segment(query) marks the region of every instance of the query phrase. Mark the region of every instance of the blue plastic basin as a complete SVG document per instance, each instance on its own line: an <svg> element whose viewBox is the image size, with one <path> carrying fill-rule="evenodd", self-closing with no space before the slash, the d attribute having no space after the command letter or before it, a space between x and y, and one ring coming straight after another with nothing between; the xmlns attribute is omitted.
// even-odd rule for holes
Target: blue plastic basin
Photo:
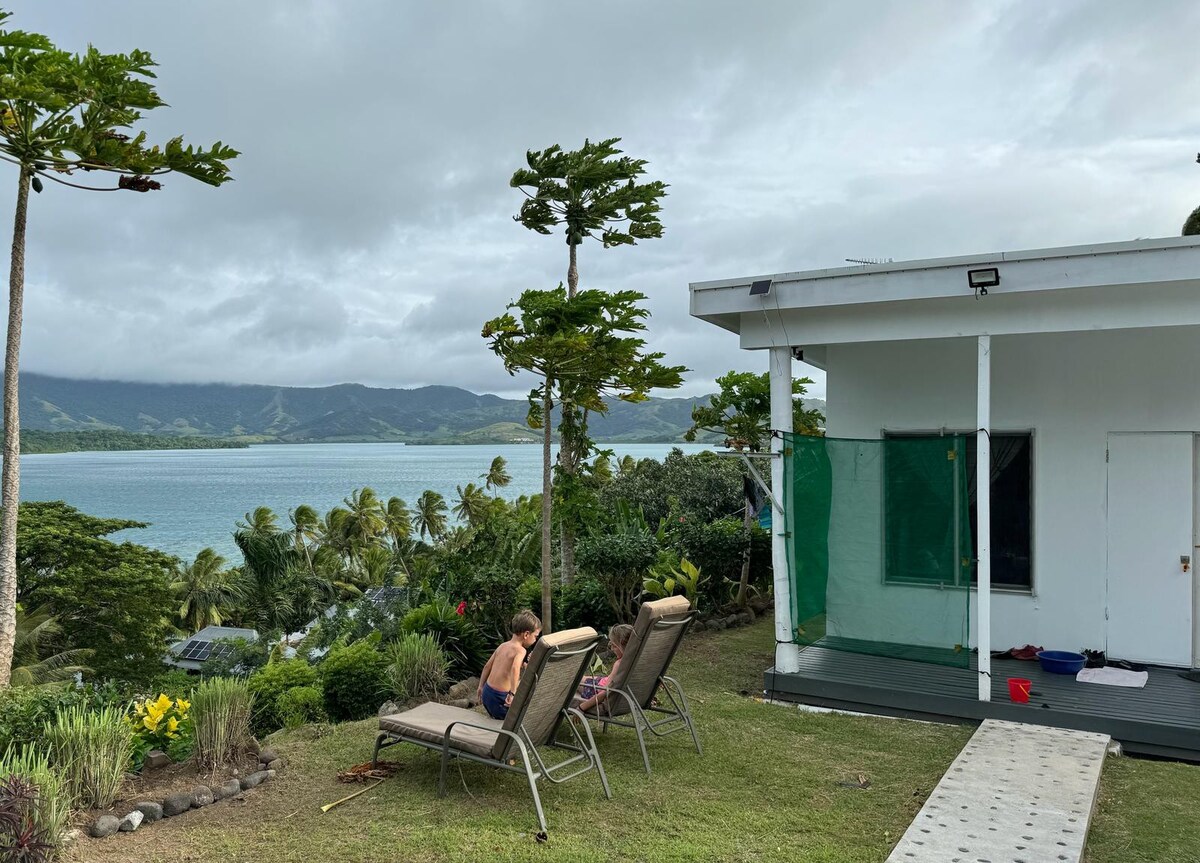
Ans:
<svg viewBox="0 0 1200 863"><path fill-rule="evenodd" d="M1037 657L1043 670L1050 673L1075 675L1086 665L1086 657L1078 653L1067 651L1056 651L1052 650L1037 652Z"/></svg>

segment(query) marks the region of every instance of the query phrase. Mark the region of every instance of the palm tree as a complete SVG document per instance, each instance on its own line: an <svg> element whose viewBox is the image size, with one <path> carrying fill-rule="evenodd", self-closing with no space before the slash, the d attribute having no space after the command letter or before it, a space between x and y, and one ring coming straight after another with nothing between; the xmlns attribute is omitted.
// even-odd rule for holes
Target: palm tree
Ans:
<svg viewBox="0 0 1200 863"><path fill-rule="evenodd" d="M89 669L79 663L93 652L88 649L67 650L41 659L41 648L44 641L60 634L60 627L56 619L45 612L38 610L26 611L18 604L16 619L17 623L11 684L17 686L34 686L68 680Z"/></svg>
<svg viewBox="0 0 1200 863"><path fill-rule="evenodd" d="M272 534L278 531L277 516L269 507L261 506L249 513L245 514L244 521L237 524L238 530L246 530L258 534Z"/></svg>
<svg viewBox="0 0 1200 863"><path fill-rule="evenodd" d="M512 477L507 471L507 466L506 461L503 456L496 456L492 461L489 470L484 474L479 477L485 481L485 488L489 491L494 491L498 489L506 487L510 484Z"/></svg>
<svg viewBox="0 0 1200 863"><path fill-rule="evenodd" d="M346 537L351 547L359 549L370 546L375 539L387 527L382 504L373 490L369 486L354 492L344 502L349 513L344 527Z"/></svg>
<svg viewBox="0 0 1200 863"><path fill-rule="evenodd" d="M432 490L425 490L417 501L416 510L412 517L413 525L423 540L427 535L435 541L445 534L447 526L447 509L445 501L441 494Z"/></svg>
<svg viewBox="0 0 1200 863"><path fill-rule="evenodd" d="M178 565L171 589L181 603L177 613L181 623L188 632L196 632L210 625L219 625L223 622L226 611L238 600L239 594L237 586L224 568L226 560L209 548L204 548L196 557L194 563Z"/></svg>
<svg viewBox="0 0 1200 863"><path fill-rule="evenodd" d="M627 454L619 459L617 463L617 473L621 476L626 476L636 471L637 463L633 456Z"/></svg>
<svg viewBox="0 0 1200 863"><path fill-rule="evenodd" d="M473 483L468 483L466 487L457 485L458 501L452 510L453 514L473 528L479 526L485 519L491 507L492 500L487 497L484 491Z"/></svg>
<svg viewBox="0 0 1200 863"><path fill-rule="evenodd" d="M406 546L412 535L412 529L411 514L404 500L397 497L391 497L387 502L384 512L385 529L392 543L394 550L398 551Z"/></svg>

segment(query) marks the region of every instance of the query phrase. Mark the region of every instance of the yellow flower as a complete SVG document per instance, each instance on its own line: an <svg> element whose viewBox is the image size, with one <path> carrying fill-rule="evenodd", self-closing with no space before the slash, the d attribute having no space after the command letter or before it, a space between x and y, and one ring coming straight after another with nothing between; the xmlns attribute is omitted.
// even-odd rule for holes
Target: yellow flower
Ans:
<svg viewBox="0 0 1200 863"><path fill-rule="evenodd" d="M177 709L182 713L186 713L190 708L190 702L182 698L178 698L175 702Z"/></svg>
<svg viewBox="0 0 1200 863"><path fill-rule="evenodd" d="M151 732L156 732L159 722L159 718L147 716L143 720L143 725Z"/></svg>
<svg viewBox="0 0 1200 863"><path fill-rule="evenodd" d="M175 732L179 725L179 720L173 716L168 719L168 732Z"/></svg>
<svg viewBox="0 0 1200 863"><path fill-rule="evenodd" d="M165 693L161 693L154 705L160 714L164 713L173 706L173 701Z"/></svg>

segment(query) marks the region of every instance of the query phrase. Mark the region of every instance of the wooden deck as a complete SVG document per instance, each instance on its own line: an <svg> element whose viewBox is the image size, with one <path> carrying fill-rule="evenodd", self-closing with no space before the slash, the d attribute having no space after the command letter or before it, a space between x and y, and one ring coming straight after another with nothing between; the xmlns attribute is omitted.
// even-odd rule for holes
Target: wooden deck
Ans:
<svg viewBox="0 0 1200 863"><path fill-rule="evenodd" d="M1151 667L1146 687L1138 689L1079 683L1071 676L1044 673L1036 662L992 660L992 702L978 702L974 657L971 668L953 667L832 650L814 646L801 650L799 673L776 673L772 667L764 673L764 687L769 697L831 708L939 721L975 723L991 718L1108 734L1130 752L1200 762L1200 683L1183 679L1177 669ZM1008 697L1007 678L1020 676L1033 682L1030 704L1015 704Z"/></svg>

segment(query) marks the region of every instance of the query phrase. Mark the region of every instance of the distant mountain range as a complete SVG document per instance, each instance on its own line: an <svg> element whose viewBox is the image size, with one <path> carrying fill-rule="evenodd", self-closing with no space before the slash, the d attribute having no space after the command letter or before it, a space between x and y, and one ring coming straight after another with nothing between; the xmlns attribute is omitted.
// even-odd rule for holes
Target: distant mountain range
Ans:
<svg viewBox="0 0 1200 863"><path fill-rule="evenodd" d="M371 388L357 383L315 388L217 384L155 384L58 378L34 373L21 374L20 405L22 428L47 431L117 430L160 435L220 437L249 441L312 442L510 443L539 441L539 433L525 425L526 401L486 394L478 395L456 387L430 386L412 389ZM692 406L703 398L656 398L637 404L614 402L607 415L591 418L592 435L600 442L680 442L691 423Z"/></svg>

